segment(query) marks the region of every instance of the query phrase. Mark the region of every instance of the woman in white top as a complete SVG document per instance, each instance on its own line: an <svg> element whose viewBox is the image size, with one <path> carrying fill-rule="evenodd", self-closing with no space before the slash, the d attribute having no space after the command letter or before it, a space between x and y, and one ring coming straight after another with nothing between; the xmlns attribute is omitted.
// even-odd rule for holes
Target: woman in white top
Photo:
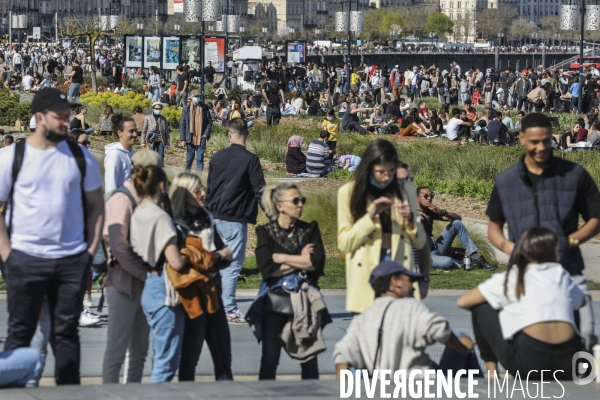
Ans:
<svg viewBox="0 0 600 400"><path fill-rule="evenodd" d="M172 268L178 271L182 269L187 260L180 254L177 242L177 232L170 216L159 205L167 193L167 177L162 168L155 166L145 166L136 165L133 170L132 178L137 194L142 200L135 210L131 218L130 239L133 250L142 258L148 270L141 298L142 308L151 329L153 352L151 383L170 382L178 368L179 364L184 325L185 312L178 295L170 284L169 291L166 284L167 276L163 268Z"/></svg>
<svg viewBox="0 0 600 400"><path fill-rule="evenodd" d="M534 227L524 233L513 256L513 265L505 272L497 274L459 298L457 305L472 312L473 327L477 344L488 371L491 375L496 371L498 361L514 376L519 373L522 378L541 379L541 370L552 371L546 373L548 378L554 375L555 379L572 379L572 358L575 353L582 350L582 343L575 322L575 311L585 304L583 293L567 272L558 262L556 235L550 228Z"/></svg>

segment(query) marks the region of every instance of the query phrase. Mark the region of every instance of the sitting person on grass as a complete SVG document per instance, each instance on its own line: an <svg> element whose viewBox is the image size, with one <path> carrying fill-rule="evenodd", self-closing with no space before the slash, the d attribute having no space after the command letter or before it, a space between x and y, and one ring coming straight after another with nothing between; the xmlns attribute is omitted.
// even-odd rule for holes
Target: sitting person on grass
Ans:
<svg viewBox="0 0 600 400"><path fill-rule="evenodd" d="M446 128L447 138L453 141L459 140L462 135L470 136L472 127L474 123L467 119L467 112L458 108L454 108L452 111L452 117L448 123Z"/></svg>
<svg viewBox="0 0 600 400"><path fill-rule="evenodd" d="M335 167L342 168L350 172L354 172L362 160L361 157L353 155L343 155L338 157L334 160L335 162Z"/></svg>
<svg viewBox="0 0 600 400"><path fill-rule="evenodd" d="M361 314L355 315L343 338L336 344L333 354L333 358L336 365L336 378L340 378L341 370L351 367L358 369L366 369L371 372L375 369L386 370L406 370L407 375L413 370L420 370L424 372L430 369L439 369L445 372L454 368L480 369L473 350L474 343L468 336L460 334L455 335L450 328L448 321L443 317L430 311L422 302L413 298L413 282L428 280L428 277L412 271L393 261L383 261L371 272L370 283L375 293L374 303ZM446 346L440 365L436 365L425 351L426 347L437 342Z"/></svg>
<svg viewBox="0 0 600 400"><path fill-rule="evenodd" d="M341 127L343 131L354 130L363 135L367 133L367 130L365 126L360 125L359 120L359 116L361 112L366 111L370 111L370 108L359 108L356 103L350 103L350 107L346 110L343 116Z"/></svg>
<svg viewBox="0 0 600 400"><path fill-rule="evenodd" d="M531 379L543 379L543 371L559 380L570 380L575 376L573 355L582 350L582 343L575 320L575 311L585 305L586 301L582 291L569 274L558 262L558 241L556 235L550 228L534 227L524 233L512 257L513 264L504 272L496 274L458 299L457 306L471 311L475 337L488 374L495 374L499 362L511 375Z"/></svg>
<svg viewBox="0 0 600 400"><path fill-rule="evenodd" d="M448 255L451 251L452 243L457 236L461 244L465 249L466 253L470 258L472 270L479 268L491 271L496 269L497 265L487 262L483 256L478 253L478 248L474 243L461 220L461 216L455 213L449 212L432 204L435 195L429 187L423 186L417 188L418 209L421 216L427 239L431 252L431 256L433 263L433 268L446 269L461 268L461 264ZM435 220L450 222L445 228L440 236L435 240L433 233L433 225Z"/></svg>
<svg viewBox="0 0 600 400"><path fill-rule="evenodd" d="M306 171L306 155L302 154L303 137L298 135L294 135L289 138L287 145L287 149L285 157L286 163L286 174L289 176L295 176Z"/></svg>
<svg viewBox="0 0 600 400"><path fill-rule="evenodd" d="M327 175L331 170L330 161L330 150L327 144L327 140L329 139L329 131L323 130L320 134L318 139L314 140L309 144L306 162L306 169L309 174L315 174L323 176Z"/></svg>

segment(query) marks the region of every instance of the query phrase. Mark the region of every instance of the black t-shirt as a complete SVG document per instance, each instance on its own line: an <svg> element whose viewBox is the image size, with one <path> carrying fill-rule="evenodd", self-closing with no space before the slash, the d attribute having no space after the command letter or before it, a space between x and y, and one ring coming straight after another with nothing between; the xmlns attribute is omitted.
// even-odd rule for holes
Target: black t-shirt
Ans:
<svg viewBox="0 0 600 400"><path fill-rule="evenodd" d="M295 69L294 76L298 79L303 79L305 76L306 78L306 69L305 69L302 67L298 67Z"/></svg>
<svg viewBox="0 0 600 400"><path fill-rule="evenodd" d="M51 58L47 63L47 69L50 74L54 73L54 71L56 68L58 64L57 61Z"/></svg>
<svg viewBox="0 0 600 400"><path fill-rule="evenodd" d="M596 95L596 91L598 88L598 86L595 80L590 80L586 82L585 87L586 94L588 97L592 97Z"/></svg>
<svg viewBox="0 0 600 400"><path fill-rule="evenodd" d="M436 246L435 239L433 235L433 231L434 221L443 219L440 215L428 209L423 209L419 208L425 215L425 217L422 217L422 223L426 234L427 242L429 246L431 251L435 250Z"/></svg>
<svg viewBox="0 0 600 400"><path fill-rule="evenodd" d="M575 211L586 221L592 218L600 218L600 193L594 181L587 171L584 170L580 177L577 188L577 195L574 207ZM502 203L496 186L494 186L486 212L486 214L492 221L503 222L505 219L502 208ZM528 170L528 177L535 192L541 176L532 174Z"/></svg>
<svg viewBox="0 0 600 400"><path fill-rule="evenodd" d="M321 109L319 101L317 99L313 99L309 106L308 110L307 111L307 115L314 116L318 115L319 110Z"/></svg>
<svg viewBox="0 0 600 400"><path fill-rule="evenodd" d="M29 66L31 62L31 56L27 54L25 54L24 56L23 54L22 61L23 65L25 68L29 67Z"/></svg>
<svg viewBox="0 0 600 400"><path fill-rule="evenodd" d="M408 116L402 120L402 122L400 128L403 129L407 128L409 126L414 122L415 122L412 117Z"/></svg>
<svg viewBox="0 0 600 400"><path fill-rule="evenodd" d="M215 70L213 66L212 68L212 65L205 67L205 74L207 78L208 79L212 79L214 76Z"/></svg>
<svg viewBox="0 0 600 400"><path fill-rule="evenodd" d="M278 82L273 81L269 82L268 82L263 85L263 89L266 93L269 100L271 104L270 105L279 107L280 101L281 101L279 97L279 87L277 83Z"/></svg>
<svg viewBox="0 0 600 400"><path fill-rule="evenodd" d="M182 91L184 87L185 81L189 81L189 77L187 72L186 74L185 72L181 74L178 74L177 79L177 91Z"/></svg>
<svg viewBox="0 0 600 400"><path fill-rule="evenodd" d="M73 67L73 72L74 70L75 74L72 78L72 83L77 83L82 84L83 82L83 70L80 66L77 66Z"/></svg>

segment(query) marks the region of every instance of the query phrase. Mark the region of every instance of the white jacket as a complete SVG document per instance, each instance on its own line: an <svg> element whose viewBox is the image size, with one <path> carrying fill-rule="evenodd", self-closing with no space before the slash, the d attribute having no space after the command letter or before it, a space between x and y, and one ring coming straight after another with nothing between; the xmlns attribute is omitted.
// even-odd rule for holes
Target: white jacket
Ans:
<svg viewBox="0 0 600 400"><path fill-rule="evenodd" d="M130 179L132 167L131 158L135 152L133 149L129 152L118 142L105 145L105 158L104 162L105 172L105 193L109 193L122 186L125 181Z"/></svg>

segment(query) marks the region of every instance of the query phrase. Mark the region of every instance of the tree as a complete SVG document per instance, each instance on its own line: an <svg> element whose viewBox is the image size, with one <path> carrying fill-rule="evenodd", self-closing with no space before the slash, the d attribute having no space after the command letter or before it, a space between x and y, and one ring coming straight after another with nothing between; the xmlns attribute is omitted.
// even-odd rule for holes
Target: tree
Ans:
<svg viewBox="0 0 600 400"><path fill-rule="evenodd" d="M447 16L441 13L437 12L431 12L428 17L424 29L427 32L434 32L436 36L440 36L453 33L454 29L454 22Z"/></svg>
<svg viewBox="0 0 600 400"><path fill-rule="evenodd" d="M368 9L365 15L365 27L361 34L361 36L369 40L382 40L388 38L390 35L390 27L393 25L399 25L404 31L405 27L404 21L398 13L390 11L387 9L379 8L377 9Z"/></svg>
<svg viewBox="0 0 600 400"><path fill-rule="evenodd" d="M405 21L407 33L411 34L414 37L422 37L426 29L425 28L428 16L428 11L424 9L408 9L408 11L402 15L406 15Z"/></svg>
<svg viewBox="0 0 600 400"><path fill-rule="evenodd" d="M521 45L524 37L530 37L531 33L537 30L536 24L530 21L526 21L525 19L519 18L513 22L510 28L510 32L514 34L519 35Z"/></svg>
<svg viewBox="0 0 600 400"><path fill-rule="evenodd" d="M66 24L61 26L59 30L61 35L68 36L75 38L84 38L88 40L88 51L91 56L93 61L95 45L99 38L104 37L116 40L122 40L125 35L133 34L135 31L135 25L121 17L118 25L112 29L101 25L96 17L75 18L69 17ZM92 72L91 76L92 82L92 89L96 95L98 92L96 77L96 64L92 61L91 66Z"/></svg>

